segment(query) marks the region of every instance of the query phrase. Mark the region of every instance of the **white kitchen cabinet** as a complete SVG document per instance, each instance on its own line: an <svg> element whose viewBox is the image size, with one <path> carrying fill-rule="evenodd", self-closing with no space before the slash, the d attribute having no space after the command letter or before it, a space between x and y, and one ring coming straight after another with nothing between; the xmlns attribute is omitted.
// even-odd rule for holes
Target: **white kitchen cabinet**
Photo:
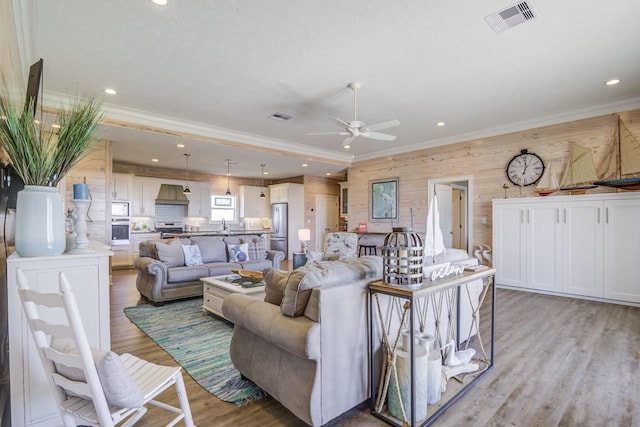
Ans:
<svg viewBox="0 0 640 427"><path fill-rule="evenodd" d="M191 195L187 196L189 200L188 210L188 217L210 217L211 205L211 186L209 183L193 182L190 185Z"/></svg>
<svg viewBox="0 0 640 427"><path fill-rule="evenodd" d="M155 216L155 203L161 183L159 180L153 178L133 177L132 182L132 189L131 212L131 216L147 216L151 217Z"/></svg>
<svg viewBox="0 0 640 427"><path fill-rule="evenodd" d="M112 260L112 268L129 267L133 265L133 259L131 242L125 244L112 244L111 249L113 253Z"/></svg>
<svg viewBox="0 0 640 427"><path fill-rule="evenodd" d="M114 173L112 176L112 201L119 201L130 202L131 198L131 192L132 182L133 176L128 174Z"/></svg>
<svg viewBox="0 0 640 427"><path fill-rule="evenodd" d="M493 201L493 263L497 270L496 285L596 299L604 301L640 303L640 221L640 194L628 192L572 196L554 196L542 198L501 199Z"/></svg>
<svg viewBox="0 0 640 427"><path fill-rule="evenodd" d="M270 199L269 194L270 192L268 187L246 186L242 185L239 189L240 208L239 215L241 218L246 217L260 218L269 216L269 201ZM266 197L261 198L260 194L264 193Z"/></svg>
<svg viewBox="0 0 640 427"><path fill-rule="evenodd" d="M68 279L75 296L83 324L91 347L103 350L110 350L109 258L111 252L98 245L93 247L96 252L85 254L68 254L44 257L20 257L16 252L7 258L8 329L10 366L11 410L12 426L61 426L62 422L54 400L48 378L43 368L24 315L19 297L16 276L17 267L23 270L32 289L48 292L57 292L59 288L58 274L63 271Z"/></svg>
<svg viewBox="0 0 640 427"><path fill-rule="evenodd" d="M560 291L562 282L562 235L559 214L559 208L556 203L540 203L504 202L494 204L494 239L493 264L502 266L496 272L496 282L504 285L550 291Z"/></svg>
<svg viewBox="0 0 640 427"><path fill-rule="evenodd" d="M283 184L275 184L269 186L270 192L270 203L274 203L289 202L289 187L290 189L288 182ZM299 185L301 184L296 184Z"/></svg>

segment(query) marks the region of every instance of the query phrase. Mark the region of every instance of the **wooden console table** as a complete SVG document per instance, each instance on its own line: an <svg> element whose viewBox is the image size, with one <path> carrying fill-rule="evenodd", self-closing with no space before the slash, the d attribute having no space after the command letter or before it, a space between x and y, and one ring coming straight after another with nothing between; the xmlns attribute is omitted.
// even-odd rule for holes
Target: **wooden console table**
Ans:
<svg viewBox="0 0 640 427"><path fill-rule="evenodd" d="M371 414L390 424L397 426L427 426L434 421L493 367L494 353L495 292L494 285L495 268L488 268L474 272L466 271L460 275L450 276L432 281L425 279L422 285L416 287L388 285L381 281L370 283L369 288L369 342L371 358L370 371ZM416 369L416 351L418 346L415 339L410 339L410 402L408 410L402 409L404 420L393 416L389 410L388 385L387 377L394 377L388 372L391 364L397 368L395 352L402 340L401 329L409 329L409 337L415 337L419 323L423 327L428 317L432 320L433 334L439 346L453 338L457 350L472 348L477 351L471 362L478 363L479 370L453 377L446 382L446 389L437 403L428 404L425 418L416 419L416 394L424 393L424 389L417 390ZM471 285L478 280L482 281L482 287ZM482 311L482 325L479 317ZM469 290L474 287L476 294ZM398 400L402 401L398 392Z"/></svg>

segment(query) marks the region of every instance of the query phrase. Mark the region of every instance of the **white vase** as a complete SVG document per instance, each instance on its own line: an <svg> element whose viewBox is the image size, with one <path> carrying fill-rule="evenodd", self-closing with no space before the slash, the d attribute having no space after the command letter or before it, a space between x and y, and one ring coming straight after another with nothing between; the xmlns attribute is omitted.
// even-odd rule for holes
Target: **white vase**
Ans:
<svg viewBox="0 0 640 427"><path fill-rule="evenodd" d="M441 398L442 384L442 364L441 351L438 349L433 349L428 353L427 386L427 402L430 404L434 404L439 402Z"/></svg>
<svg viewBox="0 0 640 427"><path fill-rule="evenodd" d="M403 420L401 406L402 403L408 421L411 417L411 379L410 336L408 328L402 331L403 338L402 349L396 349L396 368L398 377L399 395L392 377L389 385L388 392L388 406L390 414L398 419ZM414 345L415 369L415 388L416 412L415 410L416 421L424 420L427 416L427 397L428 353L424 348L418 345Z"/></svg>
<svg viewBox="0 0 640 427"><path fill-rule="evenodd" d="M15 242L16 251L20 256L28 257L61 255L66 248L65 221L62 196L55 187L25 185L24 189L17 194Z"/></svg>

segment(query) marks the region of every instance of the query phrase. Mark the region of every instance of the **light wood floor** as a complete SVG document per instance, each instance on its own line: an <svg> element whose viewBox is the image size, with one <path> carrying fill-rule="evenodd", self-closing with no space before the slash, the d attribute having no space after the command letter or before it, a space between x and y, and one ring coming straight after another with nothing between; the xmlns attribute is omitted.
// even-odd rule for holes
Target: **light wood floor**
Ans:
<svg viewBox="0 0 640 427"><path fill-rule="evenodd" d="M640 308L498 289L497 294L495 361L494 369L448 410L432 426L640 426L640 341ZM184 374L193 415L197 426L301 426L305 425L277 402L268 397L240 408L215 398ZM124 307L138 304L139 296L135 289L135 269L114 270L111 296L112 334L112 349L117 352L128 352L157 363L175 365L174 360L130 322L123 313ZM382 426L386 424L369 414L368 408L356 408L330 424L334 426ZM138 426L160 426L168 422L163 412L152 407ZM170 393L166 400L176 402Z"/></svg>

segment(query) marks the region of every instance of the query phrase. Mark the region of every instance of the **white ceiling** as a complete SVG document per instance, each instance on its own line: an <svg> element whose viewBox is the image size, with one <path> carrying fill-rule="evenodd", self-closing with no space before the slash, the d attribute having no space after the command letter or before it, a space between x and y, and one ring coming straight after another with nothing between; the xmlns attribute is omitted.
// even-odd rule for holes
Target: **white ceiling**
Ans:
<svg viewBox="0 0 640 427"><path fill-rule="evenodd" d="M114 142L114 160L181 169L185 167L184 151L191 153L190 169L217 174L226 173L225 158L240 163L230 169L233 176L259 177L262 162L273 179L306 173L316 175L344 170L349 162L640 107L640 0L526 0L538 17L496 35L483 18L512 4L509 0L327 0L323 1L301 0L171 0L163 9L145 0L29 0L15 1L24 71L40 57L44 59L44 103L57 106L61 97L99 92L108 87L118 90L117 96L106 96L108 121L189 134L186 149L175 149L176 137L106 125L104 136ZM341 130L330 117L353 120L353 92L346 87L351 80L364 83L358 94L358 119L370 124L397 118L401 125L384 131L398 136L394 143L358 138L347 151L342 146L343 136L310 136L306 133ZM279 111L296 118L282 123L266 117ZM622 82L609 88L603 82L614 77ZM150 158L158 157L161 162L152 164ZM434 124L439 121L447 122L443 128Z"/></svg>

